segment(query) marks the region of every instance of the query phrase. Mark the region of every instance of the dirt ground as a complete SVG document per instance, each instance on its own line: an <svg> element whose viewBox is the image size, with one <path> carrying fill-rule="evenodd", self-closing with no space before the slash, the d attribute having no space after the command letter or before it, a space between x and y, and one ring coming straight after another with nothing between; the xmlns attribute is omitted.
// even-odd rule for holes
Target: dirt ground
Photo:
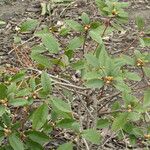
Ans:
<svg viewBox="0 0 150 150"><path fill-rule="evenodd" d="M53 25L58 23L58 21L63 21L67 18L71 18L75 20L79 20L79 16L80 16L82 12L86 12L89 14L90 18L94 20L94 19L98 20L101 17L98 12L95 5L94 4L94 0L76 0L72 3L67 6L57 5L54 6L52 12L51 16L41 16L41 12L40 1L42 0L0 0L0 20L2 20L6 22L5 26L0 27L0 68L7 65L8 66L18 66L16 59L15 53L13 52L9 54L9 53L13 48L14 40L13 40L15 35L18 35L17 29L20 23L29 18L37 19L42 22L43 26L45 24L49 26ZM120 33L114 33L110 38L108 42L107 38L105 42L107 46L107 48L111 54L115 54L117 55L119 50L125 48L127 44L128 43L132 42L135 37L136 29L135 23L134 20L136 16L141 16L145 18L146 22L146 29L150 28L150 0L149 3L145 3L141 0L141 1L136 3L136 6L132 1L130 7L125 11L128 11L130 15L129 23L128 24L124 26L124 32ZM18 36L21 36L21 41L26 41L33 36L31 35L33 34L23 34ZM50 144L52 145L56 145L56 147L59 143L63 143L62 139L57 139L57 140ZM28 48L36 43L36 42L34 39L27 43ZM86 45L87 47L85 48L90 49L92 46L92 42L91 45ZM131 51L137 46L136 43L135 44L130 50ZM64 39L59 39L61 40L66 44L63 40ZM147 50L148 52L148 49L144 49Z"/></svg>

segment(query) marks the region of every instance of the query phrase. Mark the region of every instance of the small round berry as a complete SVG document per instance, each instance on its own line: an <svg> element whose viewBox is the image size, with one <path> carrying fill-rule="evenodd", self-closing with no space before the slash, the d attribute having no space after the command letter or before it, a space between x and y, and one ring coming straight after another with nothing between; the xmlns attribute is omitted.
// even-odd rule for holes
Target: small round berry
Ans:
<svg viewBox="0 0 150 150"><path fill-rule="evenodd" d="M112 11L112 15L117 15L118 13L116 9L113 9Z"/></svg>
<svg viewBox="0 0 150 150"><path fill-rule="evenodd" d="M25 99L28 100L30 98L27 96L25 96Z"/></svg>
<svg viewBox="0 0 150 150"><path fill-rule="evenodd" d="M130 105L128 105L128 108L131 109L133 107Z"/></svg>
<svg viewBox="0 0 150 150"><path fill-rule="evenodd" d="M4 131L4 135L7 136L13 132L9 129L5 128L3 129Z"/></svg>
<svg viewBox="0 0 150 150"><path fill-rule="evenodd" d="M128 112L131 112L132 110L133 109L128 109Z"/></svg>
<svg viewBox="0 0 150 150"><path fill-rule="evenodd" d="M141 59L137 59L136 65L139 67L143 67L144 65L144 61Z"/></svg>
<svg viewBox="0 0 150 150"><path fill-rule="evenodd" d="M106 84L110 84L113 80L113 77L111 76L108 76L104 77L103 81L104 80Z"/></svg>
<svg viewBox="0 0 150 150"><path fill-rule="evenodd" d="M84 28L85 31L89 30L91 26L89 25L85 25Z"/></svg>

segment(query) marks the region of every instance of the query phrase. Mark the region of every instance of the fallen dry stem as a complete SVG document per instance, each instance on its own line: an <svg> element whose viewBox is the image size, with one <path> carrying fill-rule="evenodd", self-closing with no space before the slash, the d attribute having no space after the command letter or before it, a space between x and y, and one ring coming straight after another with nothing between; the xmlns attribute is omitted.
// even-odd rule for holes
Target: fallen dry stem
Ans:
<svg viewBox="0 0 150 150"><path fill-rule="evenodd" d="M88 90L89 88L84 87L75 85L71 83L70 82L70 81L64 79L53 75L48 73L49 77L53 78L51 79L53 83L54 81L54 84L56 84L68 87L77 89L82 90ZM31 68L27 68L28 70L32 70L38 72L39 74L43 74L41 73L43 72L37 69ZM60 81L57 81L58 80Z"/></svg>

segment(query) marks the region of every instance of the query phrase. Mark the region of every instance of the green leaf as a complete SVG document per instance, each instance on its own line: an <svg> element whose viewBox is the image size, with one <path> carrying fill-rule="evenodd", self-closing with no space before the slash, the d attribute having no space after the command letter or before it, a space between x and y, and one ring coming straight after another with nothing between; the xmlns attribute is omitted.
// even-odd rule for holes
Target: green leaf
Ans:
<svg viewBox="0 0 150 150"><path fill-rule="evenodd" d="M58 109L52 104L51 103L53 110L52 108L51 116L53 121L57 121L59 117L60 118L65 118L72 119L73 118L72 114L67 112L67 113L62 111Z"/></svg>
<svg viewBox="0 0 150 150"><path fill-rule="evenodd" d="M100 119L98 120L97 121L97 128L101 129L106 128L108 128L110 124L109 120L107 119Z"/></svg>
<svg viewBox="0 0 150 150"><path fill-rule="evenodd" d="M147 53L145 57L145 61L148 62L150 62L150 53Z"/></svg>
<svg viewBox="0 0 150 150"><path fill-rule="evenodd" d="M134 59L127 55L122 54L121 57L122 58L125 60L126 64L133 65L134 65Z"/></svg>
<svg viewBox="0 0 150 150"><path fill-rule="evenodd" d="M134 111L141 113L144 113L145 111L145 107L144 109L143 105L140 104L142 103L136 103L134 109Z"/></svg>
<svg viewBox="0 0 150 150"><path fill-rule="evenodd" d="M100 144L101 138L100 132L99 134L95 129L86 129L88 130L84 130L82 134L82 137L91 142L94 144Z"/></svg>
<svg viewBox="0 0 150 150"><path fill-rule="evenodd" d="M7 23L5 22L0 20L0 25L5 25Z"/></svg>
<svg viewBox="0 0 150 150"><path fill-rule="evenodd" d="M53 35L49 33L44 33L42 30L41 33L37 34L39 33L35 34L40 37L41 39L42 37L42 42L46 47L49 52L54 53L58 53L60 49L58 41L55 39Z"/></svg>
<svg viewBox="0 0 150 150"><path fill-rule="evenodd" d="M109 56L105 48L105 46L103 42L100 46L100 49L98 48L96 53L97 57L98 59L99 57L100 65L102 68L104 66L106 68L110 68L111 70L110 66L111 66L113 61L112 60Z"/></svg>
<svg viewBox="0 0 150 150"><path fill-rule="evenodd" d="M29 19L27 20L21 24L20 29L21 32L27 32L33 30L37 27L38 23L38 21L33 19Z"/></svg>
<svg viewBox="0 0 150 150"><path fill-rule="evenodd" d="M116 101L112 104L111 108L113 112L113 110L117 110L121 109L121 106L119 102L117 101Z"/></svg>
<svg viewBox="0 0 150 150"><path fill-rule="evenodd" d="M84 40L83 37L76 37L72 39L68 45L68 49L73 50L74 50L82 46Z"/></svg>
<svg viewBox="0 0 150 150"><path fill-rule="evenodd" d="M41 83L44 91L46 92L50 92L52 87L51 86L51 81L50 77L46 72L42 72L41 77Z"/></svg>
<svg viewBox="0 0 150 150"><path fill-rule="evenodd" d="M142 136L143 138L144 133L143 132L143 128L137 127L133 128L133 129L131 133L135 135L137 137L141 137Z"/></svg>
<svg viewBox="0 0 150 150"><path fill-rule="evenodd" d="M146 90L144 93L144 97L143 106L145 107L149 107L150 105L150 89Z"/></svg>
<svg viewBox="0 0 150 150"><path fill-rule="evenodd" d="M142 53L138 50L135 50L134 53L137 58L142 58L143 57Z"/></svg>
<svg viewBox="0 0 150 150"><path fill-rule="evenodd" d="M130 112L128 116L128 119L133 122L138 121L141 119L141 114L136 112Z"/></svg>
<svg viewBox="0 0 150 150"><path fill-rule="evenodd" d="M67 103L60 99L56 98L55 97L52 101L52 104L59 110L63 112L70 113L71 111L72 113L71 108L70 104Z"/></svg>
<svg viewBox="0 0 150 150"><path fill-rule="evenodd" d="M144 18L137 16L136 19L136 25L138 26L138 30L141 30L139 31L143 30L145 24L144 19Z"/></svg>
<svg viewBox="0 0 150 150"><path fill-rule="evenodd" d="M21 97L26 96L30 94L31 94L30 91L30 89L28 88L23 88L25 89L20 89L22 90L18 91L17 90L16 97Z"/></svg>
<svg viewBox="0 0 150 150"><path fill-rule="evenodd" d="M94 67L98 67L100 65L99 62L99 60L95 57L97 56L95 56L91 53L89 53L85 55L85 57L88 63Z"/></svg>
<svg viewBox="0 0 150 150"><path fill-rule="evenodd" d="M114 60L114 66L113 64L114 68L114 72L116 74L119 74L118 73L120 70L120 68L127 64L125 60L121 57L118 57L114 58L113 62ZM116 73L115 72L116 70L118 72Z"/></svg>
<svg viewBox="0 0 150 150"><path fill-rule="evenodd" d="M83 24L88 25L90 23L90 19L88 15L84 12L83 12L81 16L81 17Z"/></svg>
<svg viewBox="0 0 150 150"><path fill-rule="evenodd" d="M92 71L85 73L83 77L85 80L98 79L102 77L100 73L96 71Z"/></svg>
<svg viewBox="0 0 150 150"><path fill-rule="evenodd" d="M131 92L131 89L123 82L118 82L113 85L119 90L123 92Z"/></svg>
<svg viewBox="0 0 150 150"><path fill-rule="evenodd" d="M35 78L33 77L31 77L29 81L29 85L33 92L36 88L36 85Z"/></svg>
<svg viewBox="0 0 150 150"><path fill-rule="evenodd" d="M6 98L7 94L7 88L4 84L0 84L0 99L2 99Z"/></svg>
<svg viewBox="0 0 150 150"><path fill-rule="evenodd" d="M143 39L141 38L139 38L140 44L141 47L145 47L145 44Z"/></svg>
<svg viewBox="0 0 150 150"><path fill-rule="evenodd" d="M89 88L101 88L104 84L103 80L97 79L91 79L93 80L89 80L84 84Z"/></svg>
<svg viewBox="0 0 150 150"><path fill-rule="evenodd" d="M60 128L72 128L72 126L75 122L75 120L67 118L63 119L57 123L57 127Z"/></svg>
<svg viewBox="0 0 150 150"><path fill-rule="evenodd" d="M48 57L44 56L40 54L35 53L31 53L31 59L36 61L37 63L42 65L48 68L51 67L52 64L51 63Z"/></svg>
<svg viewBox="0 0 150 150"><path fill-rule="evenodd" d="M126 1L127 2L124 2L120 1L119 3L118 1L116 5L119 7L117 8L124 8L128 7L130 3Z"/></svg>
<svg viewBox="0 0 150 150"><path fill-rule="evenodd" d="M42 148L44 147L39 144L40 143L35 142L30 139L26 139L26 144L29 148L29 150L45 150Z"/></svg>
<svg viewBox="0 0 150 150"><path fill-rule="evenodd" d="M0 105L0 117L5 113L6 109L6 107L2 105Z"/></svg>
<svg viewBox="0 0 150 150"><path fill-rule="evenodd" d="M5 137L3 130L4 130L3 127L0 126L0 145L2 145L2 143ZM1 147L0 149L1 150ZM2 150L3 150L3 149L2 148Z"/></svg>
<svg viewBox="0 0 150 150"><path fill-rule="evenodd" d="M16 98L14 99L9 101L9 104L14 106L15 107L27 105L29 103L26 99L20 98Z"/></svg>
<svg viewBox="0 0 150 150"><path fill-rule="evenodd" d="M31 50L32 50L32 53L36 54L36 53L40 54L38 53L42 53L46 51L47 51L45 47L42 45L35 45L37 46L33 46Z"/></svg>
<svg viewBox="0 0 150 150"><path fill-rule="evenodd" d="M41 128L45 123L47 119L48 115L48 105L44 103L45 104L43 104L38 108L37 108L33 114L32 119L31 117L32 122L32 126L34 130L35 128L37 130Z"/></svg>
<svg viewBox="0 0 150 150"><path fill-rule="evenodd" d="M131 122L127 122L124 126L124 131L130 134L132 131L134 127L134 126Z"/></svg>
<svg viewBox="0 0 150 150"><path fill-rule="evenodd" d="M77 22L73 20L66 20L66 24L71 28L76 31L81 32L83 31L83 26Z"/></svg>
<svg viewBox="0 0 150 150"><path fill-rule="evenodd" d="M80 60L76 62L72 64L71 63L72 68L76 70L79 70L84 68L84 63L86 63L82 60Z"/></svg>
<svg viewBox="0 0 150 150"><path fill-rule="evenodd" d="M13 134L9 136L8 139L11 146L14 150L24 150L24 147L22 141L14 134Z"/></svg>
<svg viewBox="0 0 150 150"><path fill-rule="evenodd" d="M150 47L150 38L148 37L143 37L145 38L140 38L140 42L142 47Z"/></svg>
<svg viewBox="0 0 150 150"><path fill-rule="evenodd" d="M102 44L102 39L100 34L98 34L100 33L94 30L91 30L89 33L90 37L95 41L100 44Z"/></svg>
<svg viewBox="0 0 150 150"><path fill-rule="evenodd" d="M16 83L14 82L13 82L8 86L7 93L7 94L14 93L16 93L17 89Z"/></svg>
<svg viewBox="0 0 150 150"><path fill-rule="evenodd" d="M73 150L73 144L70 142L63 144L58 147L57 150Z"/></svg>
<svg viewBox="0 0 150 150"><path fill-rule="evenodd" d="M137 81L141 81L141 77L137 74L132 72L133 73L129 72L127 74L126 72L126 77L130 80Z"/></svg>
<svg viewBox="0 0 150 150"><path fill-rule="evenodd" d="M48 137L45 133L37 131L28 131L27 133L27 137L33 141L39 143L41 145L45 144L46 143L50 140L49 135Z"/></svg>
<svg viewBox="0 0 150 150"><path fill-rule="evenodd" d="M129 113L122 113L118 115L115 119L112 125L112 130L116 131L122 129L127 122L128 114Z"/></svg>
<svg viewBox="0 0 150 150"><path fill-rule="evenodd" d="M73 57L75 53L73 50L66 49L65 53L69 60L72 58L73 58Z"/></svg>
<svg viewBox="0 0 150 150"><path fill-rule="evenodd" d="M21 71L19 72L13 76L12 77L11 81L13 82L17 82L22 81L25 77L25 71Z"/></svg>
<svg viewBox="0 0 150 150"><path fill-rule="evenodd" d="M2 120L6 126L10 127L12 125L11 120L11 119L8 113L5 112L2 116Z"/></svg>
<svg viewBox="0 0 150 150"><path fill-rule="evenodd" d="M101 14L103 15L107 15L107 13L102 9L105 8L106 6L108 5L106 5L104 0L95 0L96 3Z"/></svg>
<svg viewBox="0 0 150 150"><path fill-rule="evenodd" d="M69 34L70 29L62 27L59 33L61 36L67 36L68 32Z"/></svg>
<svg viewBox="0 0 150 150"><path fill-rule="evenodd" d="M89 25L91 26L90 29L94 29L98 28L101 24L100 22L93 22Z"/></svg>
<svg viewBox="0 0 150 150"><path fill-rule="evenodd" d="M144 72L146 76L150 78L150 68L148 67L143 67Z"/></svg>
<svg viewBox="0 0 150 150"><path fill-rule="evenodd" d="M122 94L122 98L124 101L126 105L126 106L131 104L132 103L133 104L137 102L138 100L136 97L131 94L127 92L123 92Z"/></svg>
<svg viewBox="0 0 150 150"><path fill-rule="evenodd" d="M124 23L128 21L128 13L124 11L122 11L120 10L118 14L118 17L117 17L120 22L121 20L123 24Z"/></svg>
<svg viewBox="0 0 150 150"><path fill-rule="evenodd" d="M107 59L108 58L107 52L106 52L104 43L98 45L97 49L96 49L96 58L101 58L102 53L104 53L104 56L105 58L102 59ZM101 59L100 60L101 61ZM105 53L104 52L105 52Z"/></svg>

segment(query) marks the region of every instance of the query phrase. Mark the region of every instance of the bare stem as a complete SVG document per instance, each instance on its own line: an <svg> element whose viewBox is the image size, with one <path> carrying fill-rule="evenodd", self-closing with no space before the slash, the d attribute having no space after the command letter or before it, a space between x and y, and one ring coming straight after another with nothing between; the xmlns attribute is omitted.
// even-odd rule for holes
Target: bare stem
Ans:
<svg viewBox="0 0 150 150"><path fill-rule="evenodd" d="M107 29L108 29L109 25L110 25L110 21L113 19L111 18L110 17L107 24L105 24L105 27L101 36L102 37L104 37L105 34ZM95 49L93 54L95 54L97 49L99 45L99 43L98 43Z"/></svg>
<svg viewBox="0 0 150 150"><path fill-rule="evenodd" d="M85 51L85 46L87 38L88 32L89 31L86 31L84 37L83 50L83 54L87 53Z"/></svg>

